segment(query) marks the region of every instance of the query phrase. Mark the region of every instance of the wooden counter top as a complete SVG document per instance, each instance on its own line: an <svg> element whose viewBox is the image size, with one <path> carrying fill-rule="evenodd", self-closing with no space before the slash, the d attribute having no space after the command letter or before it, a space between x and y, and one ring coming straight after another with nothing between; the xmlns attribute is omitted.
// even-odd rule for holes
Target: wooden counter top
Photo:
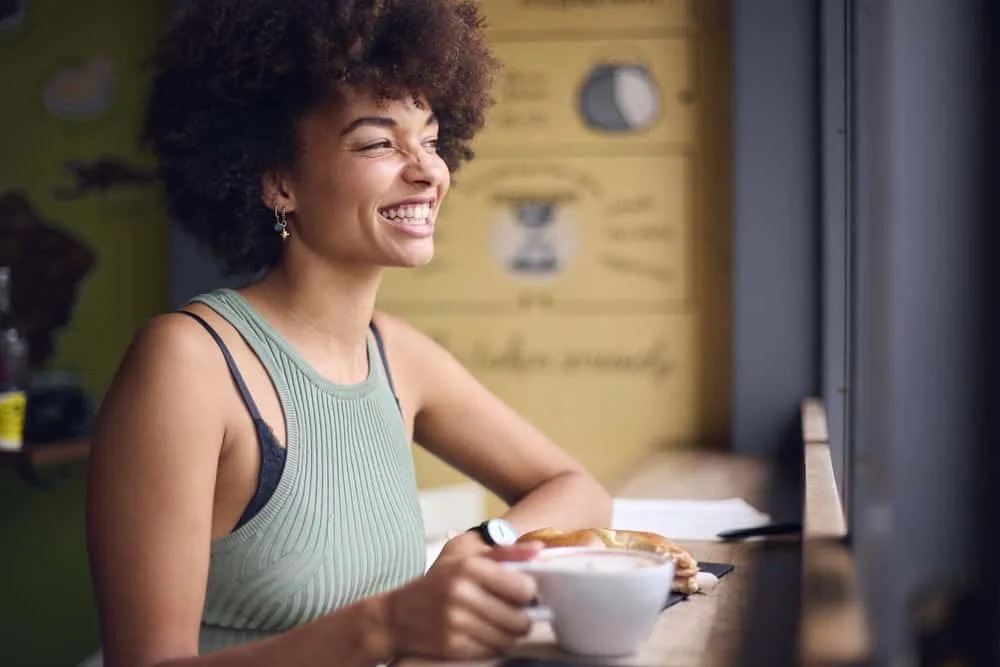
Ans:
<svg viewBox="0 0 1000 667"><path fill-rule="evenodd" d="M835 667L867 664L871 655L871 639L867 619L851 553L844 541L847 536L847 524L834 473L824 406L820 400L810 399L803 402L801 414L804 445L803 561L799 656L802 667Z"/></svg>
<svg viewBox="0 0 1000 667"><path fill-rule="evenodd" d="M757 543L681 542L698 560L733 563L737 568L728 575L708 594L696 595L666 610L660 617L649 639L634 656L610 662L612 664L675 667L723 667L735 663L740 647ZM757 507L761 506L767 481L767 466L759 461L718 452L671 452L654 455L614 493L620 497L648 498L722 499L740 496ZM514 655L559 656L549 624L537 623L532 633L514 650ZM410 667L446 664L467 667L486 667L498 664L498 660L446 663L408 658L395 664Z"/></svg>

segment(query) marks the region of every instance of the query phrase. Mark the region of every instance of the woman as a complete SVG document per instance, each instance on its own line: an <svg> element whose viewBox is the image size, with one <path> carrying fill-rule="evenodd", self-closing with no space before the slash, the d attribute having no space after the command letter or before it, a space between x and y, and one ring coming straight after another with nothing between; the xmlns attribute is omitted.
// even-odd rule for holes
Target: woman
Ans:
<svg viewBox="0 0 1000 667"><path fill-rule="evenodd" d="M551 524L566 528L608 524L611 504L605 491L568 456L488 392L443 349L403 321L373 308L384 267L419 267L432 259L434 228L454 170L470 155L469 142L482 123L495 68L474 2L446 0L199 0L171 26L158 51L144 138L159 160L171 215L231 269L257 272L259 278L241 290L216 290L152 321L135 337L101 409L88 478L88 535L107 667L262 665L370 665L413 654L447 658L481 657L503 651L530 629L525 608L534 596L531 579L497 561L533 557L538 547L511 545L516 534ZM452 539L425 575L426 553L409 442L414 441L509 502L505 516Z"/></svg>

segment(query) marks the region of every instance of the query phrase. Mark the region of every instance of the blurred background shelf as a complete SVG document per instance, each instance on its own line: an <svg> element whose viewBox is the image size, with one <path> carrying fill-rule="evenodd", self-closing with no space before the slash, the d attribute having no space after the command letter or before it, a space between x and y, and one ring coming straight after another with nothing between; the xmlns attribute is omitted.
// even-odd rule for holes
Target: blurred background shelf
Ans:
<svg viewBox="0 0 1000 667"><path fill-rule="evenodd" d="M53 469L69 464L85 460L89 454L90 444L88 438L73 438L62 440L27 444L20 452L0 452L0 469L11 469L30 485L45 487L51 483L51 479L43 478L43 470L47 474Z"/></svg>

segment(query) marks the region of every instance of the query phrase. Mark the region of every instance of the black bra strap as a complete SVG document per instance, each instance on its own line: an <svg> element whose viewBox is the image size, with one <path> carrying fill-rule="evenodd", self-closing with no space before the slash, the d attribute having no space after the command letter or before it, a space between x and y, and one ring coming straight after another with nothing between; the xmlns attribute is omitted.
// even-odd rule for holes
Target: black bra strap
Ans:
<svg viewBox="0 0 1000 667"><path fill-rule="evenodd" d="M228 348L214 328L198 315L190 311L178 310L177 312L190 316L198 322L205 328L215 341L223 354L233 380L248 410L255 421L261 421L261 415L237 366Z"/></svg>
<svg viewBox="0 0 1000 667"><path fill-rule="evenodd" d="M392 377L384 347L383 341L380 333L374 322L370 322L370 327L376 342L384 371L391 391L395 399L398 406L400 405L398 396L395 389Z"/></svg>

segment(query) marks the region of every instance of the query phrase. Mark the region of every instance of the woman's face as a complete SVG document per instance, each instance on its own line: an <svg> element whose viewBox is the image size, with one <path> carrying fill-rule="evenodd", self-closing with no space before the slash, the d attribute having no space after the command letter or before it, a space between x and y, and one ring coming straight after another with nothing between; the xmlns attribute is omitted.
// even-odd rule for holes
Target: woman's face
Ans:
<svg viewBox="0 0 1000 667"><path fill-rule="evenodd" d="M439 207L450 185L450 172L436 150L438 125L432 113L409 100L375 103L370 97L358 95L334 107L317 110L302 121L303 156L297 169L283 181L289 217L290 244L303 244L303 249L328 261L357 265L412 267L426 264L433 256L433 235Z"/></svg>

